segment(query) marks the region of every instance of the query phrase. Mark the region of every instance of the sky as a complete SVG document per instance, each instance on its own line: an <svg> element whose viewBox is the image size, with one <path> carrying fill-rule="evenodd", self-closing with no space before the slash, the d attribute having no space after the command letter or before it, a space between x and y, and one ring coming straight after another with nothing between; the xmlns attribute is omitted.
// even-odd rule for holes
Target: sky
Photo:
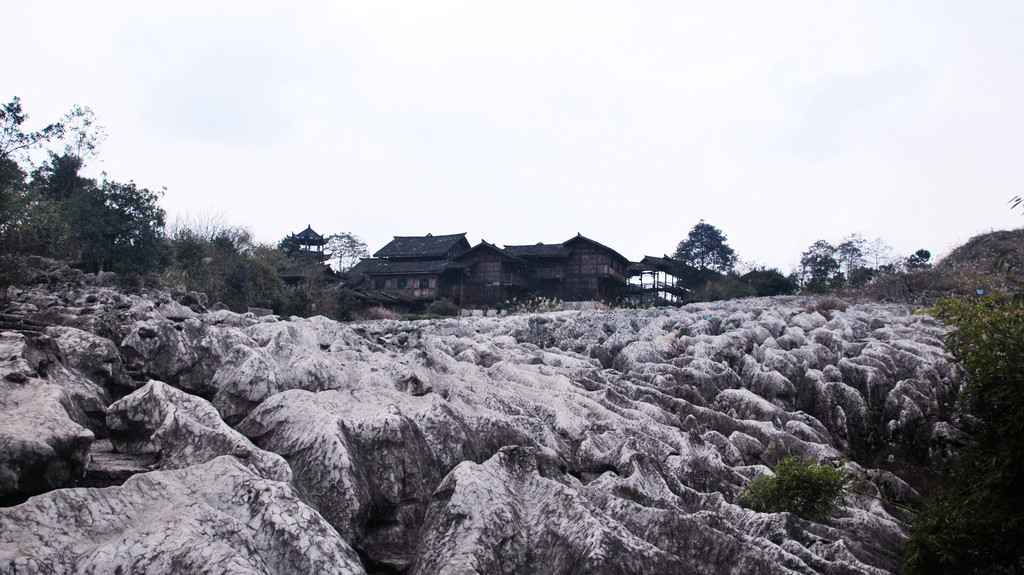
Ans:
<svg viewBox="0 0 1024 575"><path fill-rule="evenodd" d="M270 243L310 225L320 233L354 232L375 252L396 235L468 233L469 240L507 244L557 243L581 233L633 259L670 253L700 219L720 228L744 262L791 270L809 245L821 238L836 244L851 233L882 238L904 256L924 247L939 256L977 233L1024 226L1023 210L1010 211L1007 201L1024 191L1024 4L1018 1L678 2L420 2L260 1L93 2L36 0L8 4L0 43L0 101L20 96L31 129L53 122L75 105L91 107L108 136L86 172L166 191L161 200L171 219L220 217Z"/></svg>

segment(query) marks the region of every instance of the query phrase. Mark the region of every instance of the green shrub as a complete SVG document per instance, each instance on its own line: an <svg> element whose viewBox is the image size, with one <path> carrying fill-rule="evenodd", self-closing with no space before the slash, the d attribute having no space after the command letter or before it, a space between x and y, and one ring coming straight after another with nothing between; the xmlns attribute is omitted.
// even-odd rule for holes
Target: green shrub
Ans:
<svg viewBox="0 0 1024 575"><path fill-rule="evenodd" d="M459 306L451 300L446 298L445 298L431 302L425 309L426 314L442 317L449 317L458 315L459 311Z"/></svg>
<svg viewBox="0 0 1024 575"><path fill-rule="evenodd" d="M843 471L826 464L819 465L812 461L788 456L774 466L774 475L760 476L745 487L741 493L738 503L759 512L790 512L809 520L821 520L838 506L845 494L847 481Z"/></svg>
<svg viewBox="0 0 1024 575"><path fill-rule="evenodd" d="M0 257L0 285L12 285L21 283L25 281L25 274L26 268L24 258L20 256L12 254L2 254Z"/></svg>
<svg viewBox="0 0 1024 575"><path fill-rule="evenodd" d="M972 417L964 418L975 441L963 450L952 466L952 478L936 497L930 498L912 522L911 534L906 543L905 567L909 573L977 573L1024 572L1024 297L990 297L943 300L929 312L953 328L946 338L955 362L962 363L969 378L960 398L960 406Z"/></svg>

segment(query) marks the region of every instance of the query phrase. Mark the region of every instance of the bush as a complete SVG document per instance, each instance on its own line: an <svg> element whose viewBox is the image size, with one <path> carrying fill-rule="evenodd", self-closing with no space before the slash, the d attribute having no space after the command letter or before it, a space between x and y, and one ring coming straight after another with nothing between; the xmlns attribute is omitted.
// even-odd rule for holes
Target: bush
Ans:
<svg viewBox="0 0 1024 575"><path fill-rule="evenodd" d="M12 254L2 254L0 257L0 285L11 285L23 283L26 279L24 258L20 256Z"/></svg>
<svg viewBox="0 0 1024 575"><path fill-rule="evenodd" d="M734 275L726 275L718 279L709 281L700 289L696 291L695 298L698 301L718 301L736 299L750 297L757 295L755 288L744 282Z"/></svg>
<svg viewBox="0 0 1024 575"><path fill-rule="evenodd" d="M799 285L795 277L788 277L782 274L779 270L774 268L769 269L762 268L753 270L739 277L739 279L751 287L757 296L766 296L789 295L796 293L799 289Z"/></svg>
<svg viewBox="0 0 1024 575"><path fill-rule="evenodd" d="M356 321L392 320L398 319L397 318L396 314L392 311L382 307L374 307L361 310L352 314L353 320Z"/></svg>
<svg viewBox="0 0 1024 575"><path fill-rule="evenodd" d="M821 520L837 507L845 494L847 481L843 471L826 464L819 465L812 461L788 456L774 466L774 475L758 477L744 488L739 499L740 504L756 511L772 513L781 512L790 512L809 520Z"/></svg>
<svg viewBox="0 0 1024 575"><path fill-rule="evenodd" d="M431 302L426 308L425 312L430 315L446 317L456 316L459 312L459 306L449 299L445 298Z"/></svg>
<svg viewBox="0 0 1024 575"><path fill-rule="evenodd" d="M1024 569L1024 392L1024 297L991 297L945 300L930 311L936 317L954 328L947 336L947 346L968 373L968 382L961 393L960 405L970 416L962 420L975 422L969 430L976 442L964 449L952 467L952 480L938 496L928 500L912 523L912 532L906 543L905 565L909 573L967 573L1020 572Z"/></svg>

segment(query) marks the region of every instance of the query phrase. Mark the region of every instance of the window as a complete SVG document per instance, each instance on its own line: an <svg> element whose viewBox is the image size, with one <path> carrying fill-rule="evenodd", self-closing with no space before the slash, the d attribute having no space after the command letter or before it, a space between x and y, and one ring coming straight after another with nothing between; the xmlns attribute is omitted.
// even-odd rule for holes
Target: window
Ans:
<svg viewBox="0 0 1024 575"><path fill-rule="evenodd" d="M397 280L397 289L405 289L407 284L407 280L405 278L401 278Z"/></svg>
<svg viewBox="0 0 1024 575"><path fill-rule="evenodd" d="M419 288L422 289L429 289L430 287L430 282L429 278L424 278L419 280Z"/></svg>
<svg viewBox="0 0 1024 575"><path fill-rule="evenodd" d="M374 283L374 288L379 290L381 289L385 289L386 282L382 279L376 279Z"/></svg>

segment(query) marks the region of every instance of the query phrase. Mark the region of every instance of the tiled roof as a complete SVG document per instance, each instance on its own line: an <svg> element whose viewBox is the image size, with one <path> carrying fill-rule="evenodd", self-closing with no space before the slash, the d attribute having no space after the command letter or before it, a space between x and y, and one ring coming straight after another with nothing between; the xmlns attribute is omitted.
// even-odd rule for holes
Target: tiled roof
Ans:
<svg viewBox="0 0 1024 575"><path fill-rule="evenodd" d="M571 250L562 244L547 244L539 243L534 245L528 245L512 246L508 245L504 246L505 251L514 256L525 258L564 258L570 256Z"/></svg>
<svg viewBox="0 0 1024 575"><path fill-rule="evenodd" d="M389 243L374 254L374 258L415 257L445 257L451 249L457 247L460 243L465 242L468 248L468 243L465 238L466 233L436 236L431 235L406 237L397 236Z"/></svg>
<svg viewBox="0 0 1024 575"><path fill-rule="evenodd" d="M468 251L460 255L459 258L460 259L473 251L476 251L482 249L489 249L507 258L520 263L524 263L521 259L509 251L508 250L502 249L495 245L482 240L481 242Z"/></svg>
<svg viewBox="0 0 1024 575"><path fill-rule="evenodd" d="M599 247L610 252L624 261L628 263L630 261L613 249L605 245L584 236L578 233L576 236L566 241L561 245L566 245L576 241L583 241Z"/></svg>
<svg viewBox="0 0 1024 575"><path fill-rule="evenodd" d="M301 232L297 234L292 234L292 239L304 240L316 242L320 242L324 240L323 236L312 230L311 226L307 226L307 228Z"/></svg>
<svg viewBox="0 0 1024 575"><path fill-rule="evenodd" d="M412 261L394 261L378 258L362 260L348 271L348 276L354 278L360 275L366 275L370 274L379 275L422 274L439 274L452 267L452 263L442 260Z"/></svg>

